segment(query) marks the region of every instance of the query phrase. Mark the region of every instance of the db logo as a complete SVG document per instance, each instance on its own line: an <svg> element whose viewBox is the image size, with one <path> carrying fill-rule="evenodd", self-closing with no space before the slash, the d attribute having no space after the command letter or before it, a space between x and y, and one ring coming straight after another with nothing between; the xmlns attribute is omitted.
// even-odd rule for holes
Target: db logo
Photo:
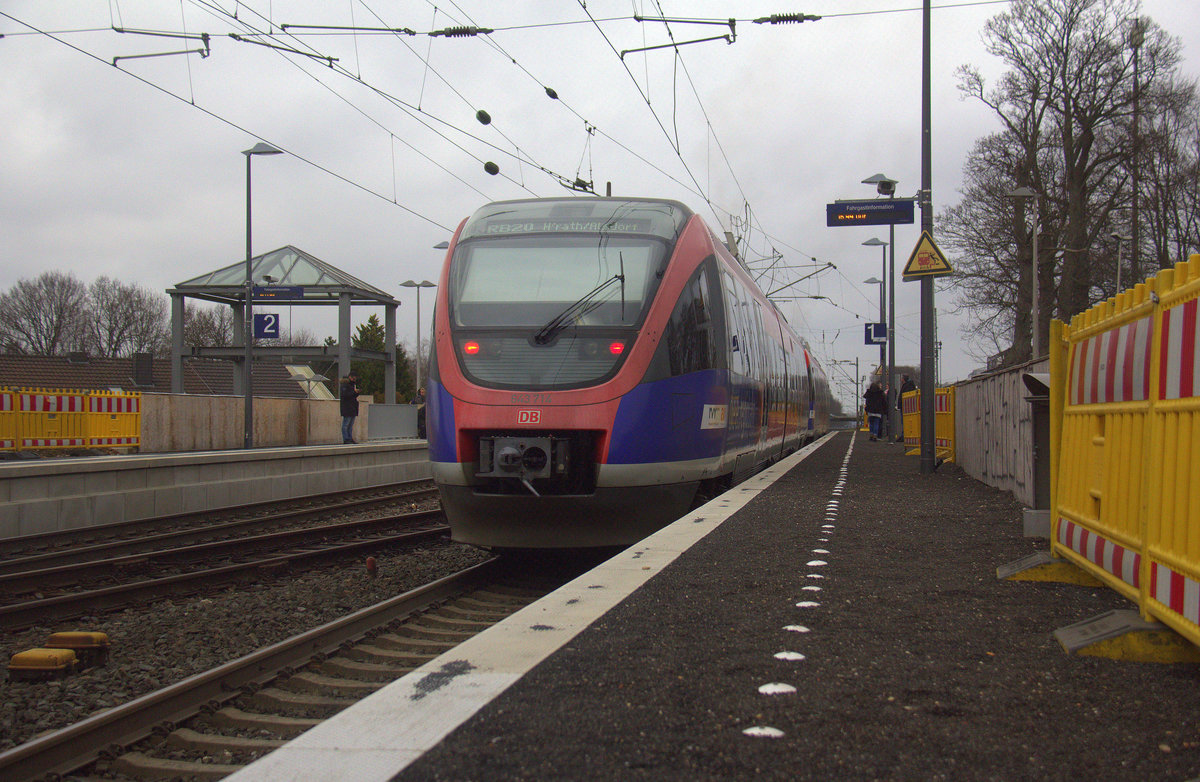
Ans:
<svg viewBox="0 0 1200 782"><path fill-rule="evenodd" d="M540 421L540 410L519 410L517 413L517 424L538 424Z"/></svg>

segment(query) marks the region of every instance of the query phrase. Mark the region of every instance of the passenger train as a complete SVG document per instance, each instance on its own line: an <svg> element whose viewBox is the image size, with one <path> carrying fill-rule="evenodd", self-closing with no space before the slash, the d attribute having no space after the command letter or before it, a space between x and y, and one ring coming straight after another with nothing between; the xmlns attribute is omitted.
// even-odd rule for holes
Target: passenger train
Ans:
<svg viewBox="0 0 1200 782"><path fill-rule="evenodd" d="M437 293L427 389L427 433L433 473L454 540L496 549L571 548L630 545L829 429L830 397L828 379L806 345L703 220L680 202L658 199L569 197L498 202L483 207L460 225L450 244Z"/></svg>

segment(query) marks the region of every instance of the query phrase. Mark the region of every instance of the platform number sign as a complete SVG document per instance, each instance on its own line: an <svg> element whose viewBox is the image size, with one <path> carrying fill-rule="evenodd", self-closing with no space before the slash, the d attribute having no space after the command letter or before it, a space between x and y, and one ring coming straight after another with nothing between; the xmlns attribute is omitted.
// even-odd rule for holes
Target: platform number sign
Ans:
<svg viewBox="0 0 1200 782"><path fill-rule="evenodd" d="M278 313L253 313L254 325L254 338L259 339L276 339L280 338L280 319Z"/></svg>
<svg viewBox="0 0 1200 782"><path fill-rule="evenodd" d="M865 345L878 345L887 343L887 323L866 323L865 326Z"/></svg>

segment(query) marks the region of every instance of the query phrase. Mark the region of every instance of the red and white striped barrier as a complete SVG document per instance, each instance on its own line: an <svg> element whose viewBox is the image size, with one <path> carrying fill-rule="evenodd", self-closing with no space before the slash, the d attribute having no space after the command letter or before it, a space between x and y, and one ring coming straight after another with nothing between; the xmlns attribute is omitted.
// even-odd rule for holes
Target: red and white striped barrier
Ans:
<svg viewBox="0 0 1200 782"><path fill-rule="evenodd" d="M1200 359L1197 355L1198 336L1200 332L1200 319L1196 316L1200 301L1194 299L1162 312L1161 359L1159 370L1159 399L1181 399L1200 395Z"/></svg>
<svg viewBox="0 0 1200 782"><path fill-rule="evenodd" d="M1133 401L1145 401L1150 395L1150 367L1153 325L1151 316L1140 319L1082 341L1076 347L1070 370L1069 402L1075 405Z"/></svg>

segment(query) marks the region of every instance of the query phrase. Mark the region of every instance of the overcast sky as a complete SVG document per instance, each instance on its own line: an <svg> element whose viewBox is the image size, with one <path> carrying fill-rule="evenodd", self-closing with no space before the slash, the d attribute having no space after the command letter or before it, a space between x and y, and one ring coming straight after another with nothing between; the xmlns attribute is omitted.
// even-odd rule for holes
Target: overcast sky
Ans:
<svg viewBox="0 0 1200 782"><path fill-rule="evenodd" d="M921 17L919 0L811 0L783 5L755 0L626 0L459 1L446 7L421 0L180 0L60 0L5 0L0 21L0 290L47 270L69 271L87 284L103 273L158 290L245 258L245 157L239 153L263 139L290 154L253 159L253 253L292 244L399 298L399 338L415 342L415 295L398 282L438 278L443 254L435 249L469 213L490 200L568 194L559 179L594 181L597 192L680 199L721 229L748 235L751 259L779 251L788 267L775 286L808 273L814 258L837 266L788 289L829 298L786 302L782 310L823 360L877 362L879 349L863 346L863 323L878 318L879 287L862 281L881 274L881 252L861 242L888 234L886 227L826 228L825 205L837 199L873 197L862 179L881 172L899 181L898 196L913 196L920 183ZM979 31L1007 3L936 1L933 16L933 200L937 212L958 202L961 167L974 141L998 127L985 106L959 98L954 71L961 64L977 65L992 80L1004 69L984 51ZM1200 77L1200 19L1195 0L1144 0L1143 11L1183 42L1184 74ZM735 43L720 40L667 49L617 55L619 51L670 43L665 24L634 21L633 13L658 17L660 6L669 18L737 19ZM938 294L942 381L958 380L977 368L949 291ZM897 364L916 364L919 356L918 283L899 283L896 290ZM335 308L284 308L282 317L321 336L335 333ZM210 35L210 54L112 59L200 48L200 40L116 33L113 28ZM675 42L726 35L729 26L671 23ZM280 25L410 28L415 35L281 29ZM897 275L920 235L916 225L896 227ZM823 16L821 21L782 25L754 24L752 18L796 11ZM270 31L273 46L299 49L337 60L311 58L229 38ZM464 25L494 28L487 37L430 37L425 32ZM432 297L426 290L421 303L427 339ZM497 177L483 171L487 160L501 167ZM493 118L487 127L475 118L481 109Z"/></svg>

